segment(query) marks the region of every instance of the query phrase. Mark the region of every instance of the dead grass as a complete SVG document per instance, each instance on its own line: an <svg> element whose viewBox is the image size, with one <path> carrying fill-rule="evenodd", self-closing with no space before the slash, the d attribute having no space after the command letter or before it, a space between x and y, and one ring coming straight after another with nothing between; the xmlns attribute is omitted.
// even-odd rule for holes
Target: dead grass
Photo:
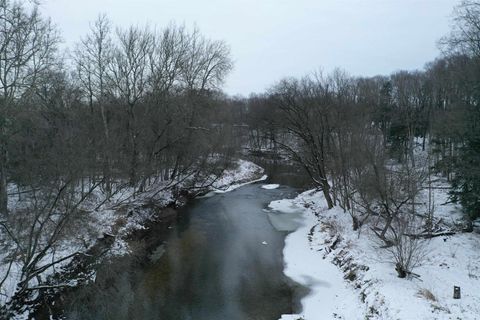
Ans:
<svg viewBox="0 0 480 320"><path fill-rule="evenodd" d="M425 288L423 288L419 290L418 293L419 296L424 298L430 301L434 302L438 301L437 300L434 294L429 290Z"/></svg>

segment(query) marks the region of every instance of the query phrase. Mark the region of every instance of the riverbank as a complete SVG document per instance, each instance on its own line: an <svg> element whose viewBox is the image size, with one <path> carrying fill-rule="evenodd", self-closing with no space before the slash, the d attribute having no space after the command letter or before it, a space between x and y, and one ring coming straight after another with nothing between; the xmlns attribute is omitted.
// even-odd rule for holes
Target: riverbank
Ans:
<svg viewBox="0 0 480 320"><path fill-rule="evenodd" d="M160 192L153 190L135 197L130 194L128 189L118 194L102 204L100 195L95 195L89 200L88 207L92 208L83 219L83 224L76 225L76 231L72 237L62 240L57 249L45 257L46 261L79 252L78 255L45 271L43 276L48 278L45 282L45 289L41 290L42 295L37 295L32 305L20 308L21 302L16 300L14 308L17 312L16 319L27 318L32 306L44 304L42 296L48 296L66 289L71 289L96 279L95 264L104 259L111 259L132 253L131 245L135 245L137 239L143 238L146 230L153 228L168 229L175 221L177 208L184 205L190 195L177 186L176 189L160 187ZM263 175L264 169L248 161L238 160L232 168L225 170L220 178L215 180L209 187L197 189L195 193L224 192L232 190L246 183L267 178ZM0 255L0 273L8 275L1 288L2 300L6 303L14 294L21 272L21 265L16 263L6 263L9 253L5 252Z"/></svg>
<svg viewBox="0 0 480 320"><path fill-rule="evenodd" d="M303 310L300 314L283 316L281 320L369 319L477 319L480 312L480 297L478 289L480 285L480 234L458 232L452 235L436 237L423 243L424 247L421 265L413 271L418 275L405 279L398 278L391 257L385 249L381 248L367 225L359 231L352 231L352 224L350 216L339 208L327 210L322 193L312 190L300 194L296 199L275 201L270 204L270 209L282 213L295 213L299 227L287 236L284 252L285 266L284 273L297 282L309 288L311 292L302 301ZM448 195L445 188L446 182L440 182L434 195L437 206L435 213L437 219L453 228L460 223L462 217L459 206L447 202ZM462 294L461 299L453 299L453 286L460 286Z"/></svg>

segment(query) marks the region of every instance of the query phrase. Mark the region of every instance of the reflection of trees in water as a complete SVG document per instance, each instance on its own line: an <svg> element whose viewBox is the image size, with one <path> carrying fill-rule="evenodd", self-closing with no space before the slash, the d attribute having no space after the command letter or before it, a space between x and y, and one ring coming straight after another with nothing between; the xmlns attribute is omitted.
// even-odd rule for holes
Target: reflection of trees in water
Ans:
<svg viewBox="0 0 480 320"><path fill-rule="evenodd" d="M311 182L307 174L301 167L294 163L283 160L276 162L269 161L259 157L252 157L252 161L253 161L265 169L267 174L270 180L282 185L287 185L291 187L304 189L311 186Z"/></svg>
<svg viewBox="0 0 480 320"><path fill-rule="evenodd" d="M115 259L115 263L101 267L98 271L96 282L76 291L66 297L67 305L66 311L67 319L83 319L87 320L92 319L130 319L131 312L130 307L134 299L133 293L135 289L132 285L131 278L136 276L131 271L139 263L133 259L128 257L128 258Z"/></svg>
<svg viewBox="0 0 480 320"><path fill-rule="evenodd" d="M116 259L109 265L104 265L98 273L96 283L75 292L67 298L68 310L67 319L124 319L225 320L258 320L278 318L281 314L292 311L292 291L283 274L282 252L283 246L283 235L272 231L264 212L261 211L266 203L272 199L272 193L278 192L278 197L286 191L265 191L257 186L251 186L236 193L223 195L200 202L194 208L180 223L179 227L174 229L165 246L166 250L162 257L156 262L146 262L142 259L150 254L141 249L136 250L140 260L130 257ZM268 247L261 244L262 240L268 241Z"/></svg>
<svg viewBox="0 0 480 320"><path fill-rule="evenodd" d="M215 263L206 259L198 259L198 256L207 255L206 235L198 230L188 230L179 238L170 239L167 252L156 264L142 264L134 259L127 257L116 259L110 264L102 266L98 272L96 282L75 292L71 295L66 297L68 307L66 313L68 319L160 319L188 319L190 311L202 303L194 289L207 280L211 282L203 294L207 296L221 293L221 287L206 273L215 271ZM185 306L179 310L178 306Z"/></svg>
<svg viewBox="0 0 480 320"><path fill-rule="evenodd" d="M276 254L268 253L279 257L279 262L274 264L271 263L267 266L262 266L266 261L259 255L253 255L250 259L249 265L255 267L255 278L251 279L251 274L247 271L242 274L242 279L238 295L241 299L241 304L249 307L243 309L246 313L247 319L262 320L272 319L272 315L275 315L279 311L283 314L292 313L292 290L289 286L286 277L282 276L283 270L283 266L281 256L281 251ZM277 274L281 276L272 277L271 274Z"/></svg>

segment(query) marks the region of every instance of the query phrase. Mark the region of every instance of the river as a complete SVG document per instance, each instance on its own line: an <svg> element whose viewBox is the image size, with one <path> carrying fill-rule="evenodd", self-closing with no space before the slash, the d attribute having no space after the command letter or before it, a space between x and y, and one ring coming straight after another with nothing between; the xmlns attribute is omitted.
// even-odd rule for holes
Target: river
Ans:
<svg viewBox="0 0 480 320"><path fill-rule="evenodd" d="M224 320L276 320L283 314L297 311L301 289L283 275L283 250L286 233L277 231L270 222L265 208L273 200L295 197L297 189L285 186L271 190L261 189L262 183L254 183L230 192L194 200L181 210L176 223L171 226L167 237L161 240L154 249L121 258L102 266L98 272L95 284L76 290L62 299L66 319L107 319ZM275 183L281 178L282 174L275 174Z"/></svg>

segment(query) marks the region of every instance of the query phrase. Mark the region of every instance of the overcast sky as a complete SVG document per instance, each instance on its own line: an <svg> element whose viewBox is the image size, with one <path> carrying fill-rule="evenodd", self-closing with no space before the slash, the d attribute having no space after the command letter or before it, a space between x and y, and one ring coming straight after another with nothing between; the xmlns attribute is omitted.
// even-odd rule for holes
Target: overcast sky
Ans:
<svg viewBox="0 0 480 320"><path fill-rule="evenodd" d="M163 0L43 0L42 11L59 26L68 45L76 41L87 32L89 23L101 13L106 13L115 25L146 24L164 26L173 21L192 27L195 23L208 38L225 40L230 46L235 68L226 81L225 88L226 93L247 95L252 92L260 92L271 86L274 82L285 76L300 76L321 68L327 72L336 67L341 67L353 75L373 76L379 74L388 74L396 70L421 68L440 54L435 42L449 30L451 11L458 0Z"/></svg>

